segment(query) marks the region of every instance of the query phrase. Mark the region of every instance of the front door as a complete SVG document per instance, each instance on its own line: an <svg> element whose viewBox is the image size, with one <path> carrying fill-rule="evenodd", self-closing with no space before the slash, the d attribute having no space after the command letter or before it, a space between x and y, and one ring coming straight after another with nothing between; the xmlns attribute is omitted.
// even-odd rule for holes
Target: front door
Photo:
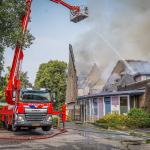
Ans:
<svg viewBox="0 0 150 150"><path fill-rule="evenodd" d="M111 113L111 102L110 97L106 97L104 98L105 108L105 115L109 113Z"/></svg>

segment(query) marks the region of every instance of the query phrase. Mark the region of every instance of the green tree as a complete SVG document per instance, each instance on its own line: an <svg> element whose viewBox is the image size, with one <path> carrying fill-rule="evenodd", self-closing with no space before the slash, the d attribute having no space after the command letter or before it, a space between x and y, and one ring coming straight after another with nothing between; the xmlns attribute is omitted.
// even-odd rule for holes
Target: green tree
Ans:
<svg viewBox="0 0 150 150"><path fill-rule="evenodd" d="M3 69L4 55L3 57L4 53L4 49L0 46L0 76L1 78L1 73Z"/></svg>
<svg viewBox="0 0 150 150"><path fill-rule="evenodd" d="M29 80L28 73L26 72L21 71L20 74L20 78L21 86L22 90L24 88L32 87L32 85ZM6 79L8 79L9 73L11 68L9 65L7 68L7 72L8 72L5 76ZM7 84L7 83L6 82L6 84Z"/></svg>
<svg viewBox="0 0 150 150"><path fill-rule="evenodd" d="M34 39L32 35L31 35L29 31L28 30L24 36L22 33L22 29L21 25L22 21L22 16L25 14L26 2L25 0L0 0L0 35L0 45L3 47L10 47L14 48L16 46L16 42L17 43L23 47L25 48L30 46L32 44L32 40Z"/></svg>
<svg viewBox="0 0 150 150"><path fill-rule="evenodd" d="M22 29L21 25L22 21L22 16L24 15L26 7L26 1L24 0L0 0L0 74L3 67L3 59L4 49L7 47L15 48L16 44L17 43L24 48L25 48L29 47L34 39L34 38L30 33L27 29L27 31L24 36L22 33Z"/></svg>
<svg viewBox="0 0 150 150"><path fill-rule="evenodd" d="M55 107L59 109L60 106L65 102L66 86L66 72L65 72L67 65L65 62L56 60L52 61L52 60L47 63L41 64L38 71L36 75L35 86L37 88L46 88L50 89L52 93L56 93L56 100Z"/></svg>
<svg viewBox="0 0 150 150"><path fill-rule="evenodd" d="M25 72L21 71L20 78L21 84L21 88L27 88L32 87L32 85L29 80L29 78L27 74L27 72Z"/></svg>
<svg viewBox="0 0 150 150"><path fill-rule="evenodd" d="M5 101L5 95L4 91L7 83L7 77L6 76L4 77L0 77L0 101Z"/></svg>
<svg viewBox="0 0 150 150"><path fill-rule="evenodd" d="M8 82L8 75L9 71L10 73L10 67L7 67L7 70L8 73L7 73L6 73L4 77L0 77L0 101L5 101L5 93L4 92ZM20 75L21 87L22 89L30 87L32 87L32 85L29 81L28 74L27 76L27 72L25 72L21 71Z"/></svg>

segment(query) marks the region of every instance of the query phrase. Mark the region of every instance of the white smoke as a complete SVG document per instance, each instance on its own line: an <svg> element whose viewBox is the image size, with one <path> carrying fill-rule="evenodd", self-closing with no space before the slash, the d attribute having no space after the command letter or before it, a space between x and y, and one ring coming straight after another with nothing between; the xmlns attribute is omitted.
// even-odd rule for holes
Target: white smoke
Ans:
<svg viewBox="0 0 150 150"><path fill-rule="evenodd" d="M85 27L86 25L90 28L86 33L82 34L74 44L76 62L77 64L77 69L79 73L87 73L92 64L97 63L101 67L102 73L101 78L106 80L113 68L116 62L120 59L133 59L148 60L150 57L150 0L87 0L90 15L85 23ZM116 49L119 54L119 57L103 39L97 35L102 34L105 39L110 42L112 46Z"/></svg>

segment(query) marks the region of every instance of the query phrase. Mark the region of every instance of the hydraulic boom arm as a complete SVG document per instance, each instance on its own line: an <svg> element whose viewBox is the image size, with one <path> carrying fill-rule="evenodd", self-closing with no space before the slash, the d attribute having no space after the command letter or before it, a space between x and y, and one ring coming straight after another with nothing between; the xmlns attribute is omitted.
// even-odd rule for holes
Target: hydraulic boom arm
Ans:
<svg viewBox="0 0 150 150"><path fill-rule="evenodd" d="M8 82L5 93L6 97L6 102L9 104L13 105L18 103L19 102L20 92L20 73L21 63L23 59L24 54L23 53L22 47L17 42L16 46L13 59L12 66L11 68L9 77ZM70 9L71 13L71 21L75 22L75 23L80 21L87 17L88 15L88 10L86 6L82 12L79 6L73 6L67 3L66 3L62 0L49 0L55 3L61 4L62 5L69 9ZM27 29L28 24L30 16L31 10L31 6L32 0L26 0L26 13L23 15L22 20L22 34L24 35Z"/></svg>
<svg viewBox="0 0 150 150"><path fill-rule="evenodd" d="M49 0L51 1L62 5L66 7L71 10L75 10L79 12L80 11L80 7L78 6L73 6L67 3L62 0Z"/></svg>
<svg viewBox="0 0 150 150"><path fill-rule="evenodd" d="M20 92L20 75L21 63L23 59L24 54L23 53L22 47L17 42L16 46L13 59L12 66L11 68L9 77L8 82L6 89L5 96L6 94L6 101L7 103L12 105L19 102ZM24 16L23 14L22 21L22 34L24 35L26 31L28 24L31 11L30 9L31 7L32 0L26 0L26 12ZM14 101L13 99L14 96Z"/></svg>

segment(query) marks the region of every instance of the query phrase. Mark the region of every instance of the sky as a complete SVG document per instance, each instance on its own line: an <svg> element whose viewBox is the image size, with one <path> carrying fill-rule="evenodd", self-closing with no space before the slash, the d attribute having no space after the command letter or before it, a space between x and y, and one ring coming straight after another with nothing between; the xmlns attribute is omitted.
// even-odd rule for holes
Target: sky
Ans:
<svg viewBox="0 0 150 150"><path fill-rule="evenodd" d="M68 62L69 57L68 52L69 54L69 44L72 44L82 33L86 32L87 29L86 22L84 21L76 24L72 22L70 22L70 14L68 9L62 6L49 1L50 0L33 0L32 4L31 13L31 21L29 24L28 28L36 39L35 40L33 44L30 48L24 50L24 58L22 66L22 70L28 72L29 79L31 83L34 83L36 73L40 64L48 62L50 60L62 60L66 62ZM6 67L11 65L14 51L10 49L7 49L5 53L5 64L4 66ZM67 0L65 1L71 3L69 4L77 5L81 5L86 4L86 0Z"/></svg>
<svg viewBox="0 0 150 150"><path fill-rule="evenodd" d="M69 17L69 12L67 9L60 5L53 3L48 0L33 0L31 17L32 21L29 25L29 29L36 39L33 44L30 48L25 50L25 55L22 70L28 72L28 75L31 82L34 83L36 73L40 64L48 62L50 60L62 60L68 63L69 44L72 44L74 50L76 65L78 75L85 74L89 73L91 67L95 63L99 66L100 70L100 78L106 81L108 78L113 68L118 60L134 59L135 60L148 60L149 62L150 56L150 41L149 43L150 35L150 0L65 0L74 5L87 5L89 9L89 17L85 20L76 24L70 22ZM8 49L5 54L5 66L10 65L12 60L13 52L12 50Z"/></svg>

